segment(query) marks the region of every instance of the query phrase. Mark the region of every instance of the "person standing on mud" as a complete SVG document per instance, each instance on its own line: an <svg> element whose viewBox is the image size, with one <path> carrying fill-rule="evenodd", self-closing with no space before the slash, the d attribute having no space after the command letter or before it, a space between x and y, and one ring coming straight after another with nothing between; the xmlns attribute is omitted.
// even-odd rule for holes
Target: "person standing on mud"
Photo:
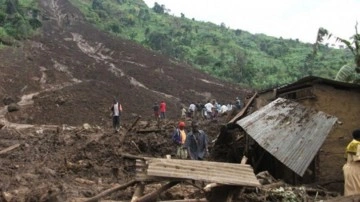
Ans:
<svg viewBox="0 0 360 202"><path fill-rule="evenodd" d="M236 107L239 111L242 107L242 103L239 97L236 97L235 104Z"/></svg>
<svg viewBox="0 0 360 202"><path fill-rule="evenodd" d="M120 118L122 111L122 106L114 97L114 101L113 104L110 109L112 111L113 123L113 127L115 131L115 133L119 132L120 128Z"/></svg>
<svg viewBox="0 0 360 202"><path fill-rule="evenodd" d="M165 101L161 101L159 108L160 106L160 117L161 119L165 119L166 117L165 113L166 115L166 105Z"/></svg>
<svg viewBox="0 0 360 202"><path fill-rule="evenodd" d="M194 121L191 123L192 129L188 134L185 142L184 147L187 148L188 152L189 155L192 160L203 160L208 154L208 137L204 131L200 130L199 129L199 125L197 121Z"/></svg>
<svg viewBox="0 0 360 202"><path fill-rule="evenodd" d="M204 118L203 114L203 110L204 106L199 100L196 105L196 109L195 118L199 119L200 118Z"/></svg>
<svg viewBox="0 0 360 202"><path fill-rule="evenodd" d="M186 136L185 126L185 122L181 122L183 121L179 122L178 126L174 131L172 135L172 139L173 141L177 146L177 151L176 156L181 159L187 159L188 154L187 150L184 146L184 144L186 140L187 134Z"/></svg>
<svg viewBox="0 0 360 202"><path fill-rule="evenodd" d="M153 106L154 116L157 121L159 118L159 106L157 102L155 102Z"/></svg>
<svg viewBox="0 0 360 202"><path fill-rule="evenodd" d="M358 149L360 145L360 129L358 129L353 131L352 136L353 136L353 140L347 145L346 150L346 154L345 152L347 162L346 163L343 167L344 179L344 196L347 196L360 194L360 148Z"/></svg>
<svg viewBox="0 0 360 202"><path fill-rule="evenodd" d="M196 106L194 103L191 103L189 106L188 110L189 112L189 117L191 118L195 118Z"/></svg>
<svg viewBox="0 0 360 202"><path fill-rule="evenodd" d="M184 106L181 106L180 112L181 114L180 118L183 120L187 119L186 118L186 115L187 111Z"/></svg>

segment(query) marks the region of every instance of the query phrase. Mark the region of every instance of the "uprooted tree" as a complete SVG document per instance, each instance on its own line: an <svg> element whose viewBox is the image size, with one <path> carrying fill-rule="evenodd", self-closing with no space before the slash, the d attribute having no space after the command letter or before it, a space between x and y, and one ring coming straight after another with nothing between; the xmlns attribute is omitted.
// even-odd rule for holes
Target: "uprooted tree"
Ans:
<svg viewBox="0 0 360 202"><path fill-rule="evenodd" d="M350 41L339 37L335 36L326 29L321 27L319 28L316 41L314 45L314 54L316 54L318 49L319 49L319 46L326 36L329 39L333 37L334 37L336 41L338 41L346 45L346 46L351 52L354 56L355 67L353 64L347 64L341 67L336 76L335 79L336 80L352 83L356 83L360 84L360 35L358 32L357 27L358 23L356 23L355 28L355 33L350 39Z"/></svg>

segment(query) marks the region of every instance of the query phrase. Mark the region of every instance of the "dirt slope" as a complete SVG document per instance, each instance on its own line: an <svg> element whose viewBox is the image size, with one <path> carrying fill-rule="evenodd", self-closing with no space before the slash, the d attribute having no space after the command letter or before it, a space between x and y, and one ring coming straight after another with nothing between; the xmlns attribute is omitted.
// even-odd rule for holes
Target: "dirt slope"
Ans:
<svg viewBox="0 0 360 202"><path fill-rule="evenodd" d="M134 179L136 171L133 159L124 158L121 154L126 153L142 156L163 158L167 154L174 155L176 149L171 140L170 135L177 123L181 105L189 106L190 102L205 101L215 99L222 103L234 102L235 96L245 98L252 94L251 90L215 79L188 66L146 49L130 41L118 39L100 31L86 23L81 13L66 0L40 0L43 27L38 36L31 38L15 47L0 49L0 98L4 101L0 103L0 201L75 201L79 198L91 197L118 184L122 184ZM157 199L162 200L204 198L206 193L190 185L182 183L161 194ZM109 108L114 96L119 97L124 109L122 116L122 127L119 133L113 133ZM211 141L217 137L221 127L231 117L223 116L214 121L200 120L200 126L208 135ZM154 101L166 100L168 106L167 119L158 124L152 117L152 106ZM109 200L129 201L134 193L134 186L104 197ZM274 196L251 193L247 194L239 194L244 198L232 201L264 201L267 196L276 201ZM18 111L8 113L8 102L15 102L20 106ZM159 188L161 183L147 184L145 194ZM217 194L206 197L211 201L220 201ZM143 117L131 131L131 126L139 115ZM226 196L232 190L227 188L218 195ZM155 132L139 133L140 130L152 130ZM187 131L191 120L186 119ZM324 200L329 196L315 196ZM226 145L227 149L231 150L232 145Z"/></svg>
<svg viewBox="0 0 360 202"><path fill-rule="evenodd" d="M0 103L0 201L71 201L79 197L90 197L116 184L124 183L134 178L135 172L134 161L122 158L118 153L123 152L145 156L162 157L166 154L174 154L175 148L169 136L177 122L181 104L188 105L192 102L215 99L222 103L233 102L236 96L245 97L250 91L211 77L192 68L151 51L129 41L118 39L99 31L85 22L81 13L66 0L40 0L43 27L38 36L31 38L15 47L0 49L0 98L4 101ZM158 129L157 123L152 118L152 106L154 101L166 100L168 108L168 119L160 123L161 132L156 133L140 134L129 130L131 125L138 115L142 116L141 121L136 125L136 129ZM117 134L112 133L109 107L115 95L119 97L124 109L121 132ZM163 199L179 199L197 197L205 197L190 186L173 187L171 194L167 192ZM226 116L216 122L202 121L201 126L208 134L212 141L219 132L220 125L226 122ZM132 199L133 187L107 197L114 200ZM19 104L19 111L7 113L9 100ZM150 191L160 185L149 185L146 191ZM91 128L84 128L83 123L89 123ZM125 136L124 142L120 141Z"/></svg>
<svg viewBox="0 0 360 202"><path fill-rule="evenodd" d="M245 96L246 92L238 86L223 82L200 72L190 67L148 50L130 41L121 40L99 31L85 22L81 13L67 1L51 0L47 1L41 0L43 29L40 35L28 40L17 47L7 48L0 51L1 68L0 83L0 98L8 96L18 100L25 95L34 94L32 105L24 105L20 111L7 116L9 121L21 123L40 124L63 124L78 125L86 122L92 124L103 125L108 123L109 107L114 96L118 97L124 108L123 120L131 120L134 114L146 117L151 115L151 106L156 101L166 100L168 107L168 114L171 119L177 117L180 105L198 101L206 101L210 99L216 99L223 103L233 101L236 96Z"/></svg>

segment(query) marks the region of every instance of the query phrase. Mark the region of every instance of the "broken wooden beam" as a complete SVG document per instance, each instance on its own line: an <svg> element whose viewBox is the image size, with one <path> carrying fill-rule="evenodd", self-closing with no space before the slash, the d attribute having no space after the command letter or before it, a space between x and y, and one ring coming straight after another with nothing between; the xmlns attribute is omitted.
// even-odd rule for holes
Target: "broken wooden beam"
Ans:
<svg viewBox="0 0 360 202"><path fill-rule="evenodd" d="M147 157L146 157L134 155L126 153L121 153L118 155L124 158L133 159L137 159L146 160L151 158Z"/></svg>
<svg viewBox="0 0 360 202"><path fill-rule="evenodd" d="M145 202L154 200L163 192L178 184L181 181L173 181L171 182L170 182L162 186L158 189L137 199L135 202Z"/></svg>
<svg viewBox="0 0 360 202"><path fill-rule="evenodd" d="M128 132L132 130L141 118L140 114L130 127L127 131Z"/></svg>
<svg viewBox="0 0 360 202"><path fill-rule="evenodd" d="M0 155L4 154L13 150L19 147L20 146L19 142L18 144L13 145L4 149L0 151Z"/></svg>
<svg viewBox="0 0 360 202"><path fill-rule="evenodd" d="M145 184L141 182L140 182L138 183L137 183L133 196L131 200L131 202L136 202L138 198L141 198L139 197L143 196L145 188Z"/></svg>
<svg viewBox="0 0 360 202"><path fill-rule="evenodd" d="M116 186L106 190L91 198L87 198L84 202L96 202L101 198L106 196L116 191L120 190L125 189L130 186L132 186L138 182L135 180L133 180L128 182L127 183Z"/></svg>
<svg viewBox="0 0 360 202"><path fill-rule="evenodd" d="M141 153L142 153L140 149L134 141L132 140L131 142L140 154Z"/></svg>

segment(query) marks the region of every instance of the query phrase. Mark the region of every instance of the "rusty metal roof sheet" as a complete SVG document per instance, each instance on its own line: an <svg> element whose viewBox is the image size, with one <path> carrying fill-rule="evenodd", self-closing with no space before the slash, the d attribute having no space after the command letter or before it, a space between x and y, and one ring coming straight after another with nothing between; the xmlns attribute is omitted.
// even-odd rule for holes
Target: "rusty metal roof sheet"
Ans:
<svg viewBox="0 0 360 202"><path fill-rule="evenodd" d="M261 186L255 175L253 170L251 166L246 164L226 163L222 162L200 161L191 160L169 159L165 159L153 158L151 159L147 159L148 166L147 171L147 175L149 176L166 177L184 179L191 179L218 183L223 184L232 185L255 186Z"/></svg>
<svg viewBox="0 0 360 202"><path fill-rule="evenodd" d="M302 176L318 151L338 118L306 107L296 102L281 98L277 99L255 112L237 122L257 143L285 165L299 175Z"/></svg>

